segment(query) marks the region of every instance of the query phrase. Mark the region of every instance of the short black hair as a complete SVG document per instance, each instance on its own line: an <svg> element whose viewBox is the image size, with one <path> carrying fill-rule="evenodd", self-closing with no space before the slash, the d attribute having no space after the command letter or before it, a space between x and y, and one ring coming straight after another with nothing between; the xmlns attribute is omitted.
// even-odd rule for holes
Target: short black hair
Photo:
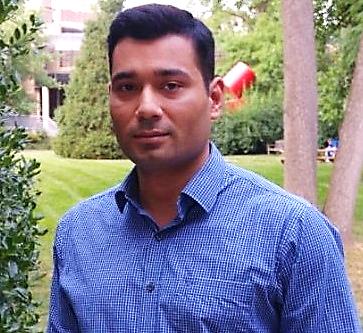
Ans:
<svg viewBox="0 0 363 333"><path fill-rule="evenodd" d="M121 11L117 14L110 27L109 34L107 39L108 47L109 71L112 72L112 58L114 50L118 42L123 39L128 37L140 40L150 40L155 39L172 34L184 36L191 39L196 52L199 68L201 72L205 86L209 90L209 85L214 76L215 66L215 45L213 36L210 30L198 19L194 18L192 14L187 11L180 9L170 5L150 4Z"/></svg>

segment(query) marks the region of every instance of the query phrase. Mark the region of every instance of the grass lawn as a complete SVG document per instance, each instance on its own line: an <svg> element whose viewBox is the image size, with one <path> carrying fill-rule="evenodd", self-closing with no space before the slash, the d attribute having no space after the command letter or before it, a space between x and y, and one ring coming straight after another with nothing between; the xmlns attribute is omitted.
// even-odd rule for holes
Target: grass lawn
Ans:
<svg viewBox="0 0 363 333"><path fill-rule="evenodd" d="M121 181L132 167L132 163L126 160L120 161L96 160L77 160L60 158L51 151L26 151L25 155L40 161L42 170L39 180L39 187L42 193L38 201L38 210L44 217L40 224L48 229L48 233L41 240L41 272L46 276L34 286L36 296L42 303L41 312L42 316L41 329L45 325L47 314L49 286L52 268L52 243L55 229L58 220L66 210L80 200L87 197ZM359 194L355 217L354 231L356 242L352 248L347 249L347 265L360 312L363 318L363 263L361 259L363 255L363 182L360 183ZM252 170L281 185L283 168L278 157L271 155L259 155L257 156L235 156L226 158L231 162ZM318 169L318 201L321 206L324 201L332 168L331 164L320 163Z"/></svg>

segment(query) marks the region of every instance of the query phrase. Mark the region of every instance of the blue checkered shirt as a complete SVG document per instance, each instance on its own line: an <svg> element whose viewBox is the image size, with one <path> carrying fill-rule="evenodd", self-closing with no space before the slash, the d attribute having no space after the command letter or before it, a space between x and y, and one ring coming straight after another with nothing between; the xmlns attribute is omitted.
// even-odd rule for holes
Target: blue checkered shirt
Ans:
<svg viewBox="0 0 363 333"><path fill-rule="evenodd" d="M360 326L344 266L341 241L335 228L314 207L255 174L226 163L216 148L211 144L211 155L201 170L191 179L182 192L177 203L178 215L168 226L160 230L149 215L139 204L135 168L120 186L119 185L78 204L63 217L58 227L54 247L54 267L48 328L48 332L184 332L188 333L207 332L272 332L297 333L360 332Z"/></svg>

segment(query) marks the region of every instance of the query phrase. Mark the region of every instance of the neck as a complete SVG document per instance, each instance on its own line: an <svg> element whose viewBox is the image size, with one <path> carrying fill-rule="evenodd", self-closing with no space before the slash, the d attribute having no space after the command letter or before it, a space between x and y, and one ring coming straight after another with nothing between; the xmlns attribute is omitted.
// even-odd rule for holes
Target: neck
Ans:
<svg viewBox="0 0 363 333"><path fill-rule="evenodd" d="M152 170L147 170L137 167L140 200L143 207L153 218L157 225L162 227L170 223L177 215L177 201L181 192L189 181L202 166L209 155L209 148L202 156L198 163L194 164L177 167L164 169Z"/></svg>

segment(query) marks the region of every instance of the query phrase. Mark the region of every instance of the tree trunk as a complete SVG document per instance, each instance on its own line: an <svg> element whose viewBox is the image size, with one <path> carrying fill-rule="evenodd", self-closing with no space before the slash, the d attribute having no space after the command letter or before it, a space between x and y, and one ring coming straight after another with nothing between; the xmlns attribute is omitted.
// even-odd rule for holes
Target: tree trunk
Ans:
<svg viewBox="0 0 363 333"><path fill-rule="evenodd" d="M359 51L355 69L350 93L347 105L346 112L339 135L340 143L335 162L327 199L324 209L324 213L329 217L331 221L339 227L342 237L346 243L350 242L352 238L352 227L354 219L354 212L358 188L363 166L363 34L361 37Z"/></svg>
<svg viewBox="0 0 363 333"><path fill-rule="evenodd" d="M285 156L284 171L284 188L303 197L312 203L316 203L316 165L317 143L317 75L313 15L313 5L312 0L282 0L282 7L284 50L284 82L285 86L284 99L284 152Z"/></svg>

